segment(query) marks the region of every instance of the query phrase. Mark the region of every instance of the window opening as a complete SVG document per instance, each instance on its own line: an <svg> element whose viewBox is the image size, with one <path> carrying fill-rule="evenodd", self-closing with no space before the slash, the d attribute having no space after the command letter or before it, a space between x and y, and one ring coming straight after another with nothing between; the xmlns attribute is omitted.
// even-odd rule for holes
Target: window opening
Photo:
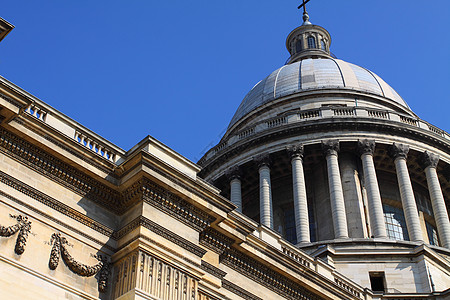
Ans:
<svg viewBox="0 0 450 300"><path fill-rule="evenodd" d="M316 42L314 37L313 36L309 36L307 40L308 42L308 48L316 48Z"/></svg>
<svg viewBox="0 0 450 300"><path fill-rule="evenodd" d="M384 272L374 272L369 274L372 292L383 292L385 291L385 287Z"/></svg>
<svg viewBox="0 0 450 300"><path fill-rule="evenodd" d="M385 224L388 238L396 240L409 240L409 236L407 230L406 223L404 215L402 208L394 207L389 205L383 204L383 208L385 220Z"/></svg>
<svg viewBox="0 0 450 300"><path fill-rule="evenodd" d="M428 222L425 222L426 226L427 233L429 240L429 244L432 245L439 246L437 230L436 229L433 225Z"/></svg>
<svg viewBox="0 0 450 300"><path fill-rule="evenodd" d="M302 47L303 49L302 45L302 41L300 38L296 43L296 51L297 53L303 50Z"/></svg>
<svg viewBox="0 0 450 300"><path fill-rule="evenodd" d="M326 51L326 45L324 40L321 40L321 49L325 51Z"/></svg>
<svg viewBox="0 0 450 300"><path fill-rule="evenodd" d="M297 242L296 232L295 223L295 217L293 205L288 207L284 208L285 238L290 242L294 244L298 243Z"/></svg>

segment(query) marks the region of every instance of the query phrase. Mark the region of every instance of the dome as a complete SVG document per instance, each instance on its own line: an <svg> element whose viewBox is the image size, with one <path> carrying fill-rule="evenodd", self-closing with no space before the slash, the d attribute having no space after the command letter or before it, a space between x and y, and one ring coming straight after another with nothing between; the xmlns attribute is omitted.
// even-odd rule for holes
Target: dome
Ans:
<svg viewBox="0 0 450 300"><path fill-rule="evenodd" d="M279 98L309 90L328 89L347 89L379 96L386 98L410 110L406 102L401 98L397 92L378 76L372 72L366 69L339 59L329 58L308 58L284 66L274 71L267 77L255 85L252 89L245 97L232 119L228 128L231 128L234 124L248 113L264 104Z"/></svg>

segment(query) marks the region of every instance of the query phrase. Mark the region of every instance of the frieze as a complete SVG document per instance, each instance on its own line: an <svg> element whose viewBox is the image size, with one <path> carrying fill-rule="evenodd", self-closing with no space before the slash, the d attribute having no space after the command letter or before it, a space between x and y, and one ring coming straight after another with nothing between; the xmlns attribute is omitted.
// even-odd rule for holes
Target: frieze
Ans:
<svg viewBox="0 0 450 300"><path fill-rule="evenodd" d="M105 207L118 213L118 207L120 194L65 163L9 132L0 128L0 151L18 160L41 174L54 180L75 192L92 200L101 203Z"/></svg>
<svg viewBox="0 0 450 300"><path fill-rule="evenodd" d="M83 231L73 227L69 225L57 218L53 217L50 215L37 209L33 206L18 199L8 194L7 194L0 190L0 195L15 202L23 207L24 207L44 217L49 220L54 222L72 231L73 232L78 234L114 252L116 249L110 246L99 240L98 240L87 234Z"/></svg>
<svg viewBox="0 0 450 300"><path fill-rule="evenodd" d="M205 271L214 276L220 279L223 279L227 273L214 266L211 264L207 263L207 262L202 260L201 263L200 268Z"/></svg>
<svg viewBox="0 0 450 300"><path fill-rule="evenodd" d="M110 228L88 217L65 204L47 195L1 171L0 172L0 182L13 188L29 197L34 199L71 218L85 225L106 236L111 237L113 234L113 229ZM19 200L22 205L25 203Z"/></svg>
<svg viewBox="0 0 450 300"><path fill-rule="evenodd" d="M263 299L251 293L237 285L227 280L223 279L222 282L222 286L223 288L228 290L233 293L244 299L251 300L263 300Z"/></svg>
<svg viewBox="0 0 450 300"><path fill-rule="evenodd" d="M193 205L165 190L149 180L144 178L142 187L143 195L143 200L147 203L152 205L160 209L176 219L177 219L198 231L201 231L212 223L215 219Z"/></svg>
<svg viewBox="0 0 450 300"><path fill-rule="evenodd" d="M200 239L200 244L213 251L221 255L224 251L230 250L231 246L235 241L232 239L212 228L210 226L200 233L199 241Z"/></svg>
<svg viewBox="0 0 450 300"><path fill-rule="evenodd" d="M19 102L1 93L0 94L0 98L4 99L6 101L16 107L20 109L21 108L23 107Z"/></svg>
<svg viewBox="0 0 450 300"><path fill-rule="evenodd" d="M112 172L112 168L108 168L98 163L96 163L91 159L89 159L85 156L75 151L71 148L53 138L46 134L42 136L42 133L37 131L35 128L30 126L21 119L17 117L12 120L17 123L31 131L41 136L45 139L50 142L78 158L106 173L110 173L108 175L112 177L117 178L116 174ZM114 163L106 159L105 162L109 163L113 167L114 167Z"/></svg>
<svg viewBox="0 0 450 300"><path fill-rule="evenodd" d="M15 254L20 255L24 253L28 234L31 230L31 221L28 221L28 216L16 215L10 215L11 218L16 219L17 223L13 225L6 227L0 225L0 236L5 237L9 237L13 235L19 231L16 241L15 250Z"/></svg>
<svg viewBox="0 0 450 300"><path fill-rule="evenodd" d="M263 264L248 256L233 249L230 250L223 253L220 257L220 261L231 268L257 282L269 289L289 299L321 300L322 298L314 294L295 282L279 274Z"/></svg>
<svg viewBox="0 0 450 300"><path fill-rule="evenodd" d="M61 237L60 233L53 233L51 237L50 244L52 244L52 247L49 260L49 267L51 270L55 270L59 264L60 256L62 258L68 268L74 273L80 276L85 277L91 277L98 274L98 288L99 292L104 293L107 291L107 283L110 272L110 267L106 257L107 256L95 255L94 256L99 262L92 266L86 265L79 262L74 259L69 253L66 247L68 245L68 241L65 237Z"/></svg>
<svg viewBox="0 0 450 300"><path fill-rule="evenodd" d="M126 225L115 234L114 238L118 240L128 234L128 233L141 226L146 228L166 239L183 248L194 254L199 257L203 257L203 255L208 251L174 233L162 226L154 222L143 216L140 216L135 219Z"/></svg>

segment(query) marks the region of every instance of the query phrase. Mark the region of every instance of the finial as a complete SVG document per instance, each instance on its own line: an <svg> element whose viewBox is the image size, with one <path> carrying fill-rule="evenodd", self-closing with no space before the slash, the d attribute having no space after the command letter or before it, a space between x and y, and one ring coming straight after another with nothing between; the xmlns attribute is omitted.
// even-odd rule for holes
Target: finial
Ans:
<svg viewBox="0 0 450 300"><path fill-rule="evenodd" d="M303 22L302 26L305 25L312 25L312 24L309 20L309 16L307 12L305 11L303 14Z"/></svg>
<svg viewBox="0 0 450 300"><path fill-rule="evenodd" d="M312 25L310 21L309 20L309 16L306 10L306 4L311 0L302 0L303 3L299 6L298 5L298 9L302 8L303 6L303 24L301 25Z"/></svg>

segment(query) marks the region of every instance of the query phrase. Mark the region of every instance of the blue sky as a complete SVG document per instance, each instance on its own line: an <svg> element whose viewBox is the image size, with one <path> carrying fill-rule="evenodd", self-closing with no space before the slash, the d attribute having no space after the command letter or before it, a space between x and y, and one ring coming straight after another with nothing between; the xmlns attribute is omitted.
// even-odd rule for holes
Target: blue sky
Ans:
<svg viewBox="0 0 450 300"><path fill-rule="evenodd" d="M254 84L284 64L288 57L285 47L285 39L290 31L301 24L301 12L296 9L300 1L264 1L260 0L230 1L146 1L142 0L114 1L37 1L26 0L3 2L1 16L17 27L0 43L0 75L6 78L125 150L129 149L147 135L151 135L193 161L197 161L205 150L218 142L241 101ZM397 0L359 1L313 0L307 5L311 22L327 29L332 37L331 51L339 58L364 67L376 73L395 89L421 118L449 132L450 88L450 0L427 1Z"/></svg>

